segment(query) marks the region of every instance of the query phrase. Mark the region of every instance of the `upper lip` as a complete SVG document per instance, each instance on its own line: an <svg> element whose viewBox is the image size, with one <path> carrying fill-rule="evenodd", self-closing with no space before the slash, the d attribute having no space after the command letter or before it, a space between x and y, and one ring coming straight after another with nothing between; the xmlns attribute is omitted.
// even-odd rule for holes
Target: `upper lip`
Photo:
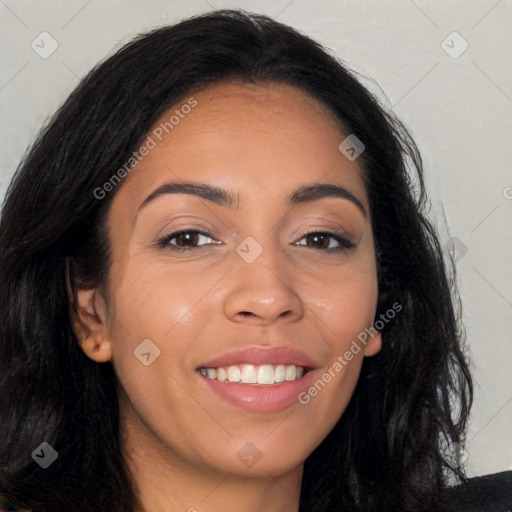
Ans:
<svg viewBox="0 0 512 512"><path fill-rule="evenodd" d="M199 366L198 368L214 368L232 366L242 364L246 364L261 365L265 364L278 365L278 364L299 366L309 370L319 367L310 357L297 350L283 347L284 348L260 349L246 349L233 351L210 360Z"/></svg>

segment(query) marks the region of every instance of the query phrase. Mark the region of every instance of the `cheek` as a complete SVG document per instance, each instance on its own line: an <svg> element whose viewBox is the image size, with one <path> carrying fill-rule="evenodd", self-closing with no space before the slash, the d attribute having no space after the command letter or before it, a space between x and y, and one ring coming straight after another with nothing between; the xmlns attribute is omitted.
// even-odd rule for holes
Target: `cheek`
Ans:
<svg viewBox="0 0 512 512"><path fill-rule="evenodd" d="M126 268L123 276L117 275L113 281L115 309L110 331L113 348L113 362L123 391L121 411L128 415L128 421L133 422L134 416L141 418L146 426L157 438L167 439L168 443L191 456L195 451L188 438L201 424L218 433L218 427L197 401L191 398L189 387L193 365L189 361L202 332L208 324L216 319L216 315L212 315L211 306L208 300L218 279L203 273L169 270L169 265L144 265L135 257Z"/></svg>
<svg viewBox="0 0 512 512"><path fill-rule="evenodd" d="M366 256L326 275L318 276L305 284L304 289L308 291L308 300L314 315L318 320L317 324L322 335L322 341L329 356L324 367L318 372L312 386L301 399L317 417L323 418L322 425L326 434L343 413L352 395L358 380L363 359L368 329L373 326L377 302L378 292L376 268L372 254L369 250Z"/></svg>
<svg viewBox="0 0 512 512"><path fill-rule="evenodd" d="M365 279L348 284L336 293L337 297L332 303L332 308L330 312L330 324L334 333L338 335L340 339L344 340L351 339L356 339L359 334L373 324L376 309L377 295L377 286Z"/></svg>
<svg viewBox="0 0 512 512"><path fill-rule="evenodd" d="M150 264L141 257L133 256L122 274L118 273L112 281L112 287L115 291L114 303L116 323L124 324L125 331L129 331L131 338L142 338L153 337L159 340L167 339L171 333L185 324L191 315L201 315L204 311L204 302L218 279L209 272L193 272L178 268L171 269L170 265L166 262Z"/></svg>
<svg viewBox="0 0 512 512"><path fill-rule="evenodd" d="M217 289L216 284L222 287L218 274L173 268L166 262L154 262L150 265L140 257L134 254L123 274L112 275L112 287L115 291L110 328L114 366L121 380L126 374L131 378L123 384L130 399L144 407L163 401L182 401L179 383L185 381L195 369L190 359L190 354L196 351L202 333L211 323L219 320L212 308L212 299ZM180 403L180 407L186 408L186 403ZM146 400L151 394L151 400Z"/></svg>
<svg viewBox="0 0 512 512"><path fill-rule="evenodd" d="M329 277L323 281L322 286L317 285L316 290L312 295L312 301L315 312L326 327L326 331L332 348L338 355L342 349L353 340L357 340L357 336L373 325L377 305L378 291L376 269L373 259L368 258L360 262L342 269L338 272L332 272Z"/></svg>

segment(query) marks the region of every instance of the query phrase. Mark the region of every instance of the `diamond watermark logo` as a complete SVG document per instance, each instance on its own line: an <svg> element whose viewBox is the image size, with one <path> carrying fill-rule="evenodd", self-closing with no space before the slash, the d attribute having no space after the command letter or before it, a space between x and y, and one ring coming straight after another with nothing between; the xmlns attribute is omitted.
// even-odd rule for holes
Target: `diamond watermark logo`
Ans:
<svg viewBox="0 0 512 512"><path fill-rule="evenodd" d="M252 443L248 441L237 453L237 457L243 464L249 468L251 468L260 460L262 456L262 452Z"/></svg>
<svg viewBox="0 0 512 512"><path fill-rule="evenodd" d="M470 44L464 39L460 33L454 31L447 36L441 43L441 48L453 59L457 59L466 51Z"/></svg>
<svg viewBox="0 0 512 512"><path fill-rule="evenodd" d="M145 339L134 349L134 354L145 366L149 366L159 357L161 353L159 348L149 339Z"/></svg>
<svg viewBox="0 0 512 512"><path fill-rule="evenodd" d="M456 263L462 259L468 252L468 248L458 237L453 237L444 245L443 250L448 256L453 255L453 261Z"/></svg>
<svg viewBox="0 0 512 512"><path fill-rule="evenodd" d="M37 462L41 468L46 469L58 458L58 453L50 444L46 442L42 442L31 454L33 460Z"/></svg>
<svg viewBox="0 0 512 512"><path fill-rule="evenodd" d="M50 57L57 49L59 47L58 43L48 32L44 31L37 36L31 43L31 47L42 59L46 59Z"/></svg>
<svg viewBox="0 0 512 512"><path fill-rule="evenodd" d="M353 161L357 159L365 150L365 145L356 135L352 134L346 138L342 141L338 147L339 150L348 160Z"/></svg>
<svg viewBox="0 0 512 512"><path fill-rule="evenodd" d="M237 246L236 251L238 255L248 263L252 263L262 254L263 250L262 246L253 238L249 236L246 238Z"/></svg>
<svg viewBox="0 0 512 512"><path fill-rule="evenodd" d="M468 459L468 453L458 442L453 442L445 446L442 447L442 455L444 460L453 468L457 468L461 467L465 465Z"/></svg>

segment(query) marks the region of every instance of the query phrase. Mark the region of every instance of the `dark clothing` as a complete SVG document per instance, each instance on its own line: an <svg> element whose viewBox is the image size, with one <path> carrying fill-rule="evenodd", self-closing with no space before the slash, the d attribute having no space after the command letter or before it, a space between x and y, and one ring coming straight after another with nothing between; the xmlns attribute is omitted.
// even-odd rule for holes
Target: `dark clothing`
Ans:
<svg viewBox="0 0 512 512"><path fill-rule="evenodd" d="M447 512L512 512L512 470L500 473L472 478L467 481L466 483L445 491L440 505L440 511Z"/></svg>

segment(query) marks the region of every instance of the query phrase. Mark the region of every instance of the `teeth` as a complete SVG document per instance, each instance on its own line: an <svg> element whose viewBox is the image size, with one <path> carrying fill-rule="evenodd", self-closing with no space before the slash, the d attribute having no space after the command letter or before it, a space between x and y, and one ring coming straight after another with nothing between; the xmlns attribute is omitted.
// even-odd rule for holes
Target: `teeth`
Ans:
<svg viewBox="0 0 512 512"><path fill-rule="evenodd" d="M259 384L274 384L274 369L272 365L263 365L259 367L259 368L257 376L257 380Z"/></svg>
<svg viewBox="0 0 512 512"><path fill-rule="evenodd" d="M245 384L255 384L270 385L293 381L301 378L304 374L304 368L293 365L273 365L267 364L259 366L255 366L251 364L244 364L237 366L230 366L226 368L221 367L217 368L201 368L200 373L209 378L215 380L233 382L241 382Z"/></svg>
<svg viewBox="0 0 512 512"><path fill-rule="evenodd" d="M284 365L278 365L275 370L275 374L274 378L276 383L279 383L284 381L285 379L285 369Z"/></svg>
<svg viewBox="0 0 512 512"><path fill-rule="evenodd" d="M294 365L290 365L286 367L285 374L285 380L288 381L292 381L296 379L296 368Z"/></svg>
<svg viewBox="0 0 512 512"><path fill-rule="evenodd" d="M258 373L253 365L244 365L242 368L242 377L241 379L243 383L254 383L258 382Z"/></svg>
<svg viewBox="0 0 512 512"><path fill-rule="evenodd" d="M228 370L228 380L231 382L239 382L241 378L241 372L239 367L235 366L230 366Z"/></svg>

